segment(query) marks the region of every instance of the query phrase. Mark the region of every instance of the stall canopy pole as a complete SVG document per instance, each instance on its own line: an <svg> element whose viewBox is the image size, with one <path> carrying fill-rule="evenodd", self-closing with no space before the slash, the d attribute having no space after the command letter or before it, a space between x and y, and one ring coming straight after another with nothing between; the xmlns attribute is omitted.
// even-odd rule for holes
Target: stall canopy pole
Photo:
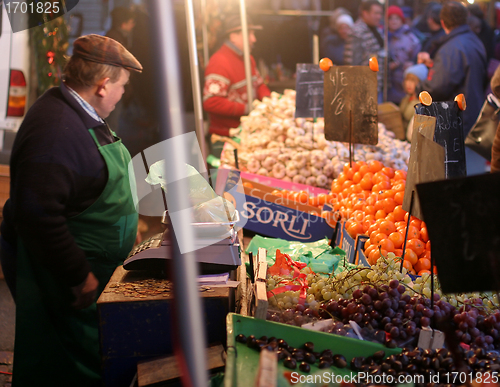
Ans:
<svg viewBox="0 0 500 387"><path fill-rule="evenodd" d="M252 109L253 95L253 86L251 72L250 52L248 27L246 13L246 9L245 0L240 0L240 13L242 29L243 39L243 50L244 56L245 72L247 84L248 109L249 113Z"/></svg>
<svg viewBox="0 0 500 387"><path fill-rule="evenodd" d="M197 282L197 268L194 252L181 254L178 246L193 243L195 236L188 217L180 218L176 220L176 233L171 232L172 242L174 298L176 324L178 331L172 333L180 344L180 348L176 348L184 386L208 386L208 379L206 363L206 341L201 304ZM161 0L148 0L151 18L152 36L155 41L157 78L156 99L161 107L158 111L162 138L166 139L185 134L184 110L180 82L181 78L175 29L174 2ZM188 151L187 145L176 148L175 154L164 154L165 163L169 168L168 173L176 183L167 192L169 211L173 207L184 209L192 207L188 197L189 187L185 174Z"/></svg>
<svg viewBox="0 0 500 387"><path fill-rule="evenodd" d="M208 33L208 28L207 30L208 19L206 3L206 0L201 0L202 25L202 34L203 48L204 67L205 69L207 65L209 60Z"/></svg>
<svg viewBox="0 0 500 387"><path fill-rule="evenodd" d="M385 56L382 69L384 69L383 80L383 101L386 102L387 100L388 72L389 70L388 62L389 64L389 55L388 50L389 52L388 33L388 3L389 2L385 1L384 14L384 50Z"/></svg>
<svg viewBox="0 0 500 387"><path fill-rule="evenodd" d="M186 16L187 24L188 42L190 58L190 66L192 85L196 130L198 140L204 160L206 160L207 156L206 152L204 126L200 79L197 49L194 16L193 0L187 0L185 3Z"/></svg>
<svg viewBox="0 0 500 387"><path fill-rule="evenodd" d="M319 38L317 34L314 34L313 37L313 64L318 64L319 62Z"/></svg>

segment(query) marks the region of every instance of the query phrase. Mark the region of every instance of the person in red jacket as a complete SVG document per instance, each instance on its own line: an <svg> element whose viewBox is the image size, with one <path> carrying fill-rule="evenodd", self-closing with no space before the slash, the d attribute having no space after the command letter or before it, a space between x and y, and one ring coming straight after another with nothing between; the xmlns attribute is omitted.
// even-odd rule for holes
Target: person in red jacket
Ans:
<svg viewBox="0 0 500 387"><path fill-rule="evenodd" d="M203 108L208 114L210 122L210 134L232 137L238 132L237 128L240 124L240 117L249 113L248 108L247 85L243 53L243 38L240 15L231 15L226 19L225 30L228 39L222 46L210 59L205 71L205 81L203 93ZM254 98L261 100L266 96L270 96L270 90L264 83L263 79L257 69L254 59L251 55L251 67L253 94ZM254 25L248 18L249 45L251 50L256 41L254 30L261 30L262 26Z"/></svg>

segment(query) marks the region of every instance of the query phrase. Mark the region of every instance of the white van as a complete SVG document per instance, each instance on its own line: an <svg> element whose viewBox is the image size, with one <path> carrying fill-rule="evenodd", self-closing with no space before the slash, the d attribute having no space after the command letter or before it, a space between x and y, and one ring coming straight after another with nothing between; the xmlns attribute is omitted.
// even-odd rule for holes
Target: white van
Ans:
<svg viewBox="0 0 500 387"><path fill-rule="evenodd" d="M10 151L15 133L18 129L28 108L28 84L30 71L29 30L12 33L9 19L5 8L0 1L1 12L0 13L0 151L0 164L8 164L10 155Z"/></svg>

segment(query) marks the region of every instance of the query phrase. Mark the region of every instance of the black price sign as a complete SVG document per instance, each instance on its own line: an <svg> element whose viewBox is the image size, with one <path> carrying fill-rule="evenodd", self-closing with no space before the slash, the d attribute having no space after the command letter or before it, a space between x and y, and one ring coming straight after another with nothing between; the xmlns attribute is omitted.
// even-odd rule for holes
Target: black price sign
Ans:
<svg viewBox="0 0 500 387"><path fill-rule="evenodd" d="M330 141L336 141L352 143L375 145L378 143L378 115L377 92L377 73L372 71L368 66L332 66L324 75L324 103L325 125L325 138Z"/></svg>
<svg viewBox="0 0 500 387"><path fill-rule="evenodd" d="M323 117L323 72L318 65L312 64L296 64L296 104L295 117L314 118Z"/></svg>

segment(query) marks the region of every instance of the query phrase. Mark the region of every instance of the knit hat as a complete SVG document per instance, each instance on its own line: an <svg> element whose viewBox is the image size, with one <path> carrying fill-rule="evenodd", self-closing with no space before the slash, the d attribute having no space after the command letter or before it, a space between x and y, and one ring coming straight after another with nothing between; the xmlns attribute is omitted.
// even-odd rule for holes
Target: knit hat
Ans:
<svg viewBox="0 0 500 387"><path fill-rule="evenodd" d="M405 17L403 12L401 8L397 6L393 5L388 8L388 17L390 17L392 15L396 15L400 17L404 22L405 18Z"/></svg>
<svg viewBox="0 0 500 387"><path fill-rule="evenodd" d="M127 70L142 72L142 66L136 58L124 47L118 42L113 39L104 36L93 34L82 36L75 40L73 46L73 55L82 59L98 63L121 67Z"/></svg>
<svg viewBox="0 0 500 387"><path fill-rule="evenodd" d="M404 75L405 79L408 74L412 74L416 76L420 79L421 82L425 80L426 80L428 73L428 69L426 65L422 64L417 64L407 68L404 72Z"/></svg>
<svg viewBox="0 0 500 387"><path fill-rule="evenodd" d="M241 31L242 29L241 17L238 15L234 14L227 17L225 21L225 33L228 34L235 32ZM262 26L260 25L254 25L251 19L248 15L247 18L247 25L249 30L262 30Z"/></svg>
<svg viewBox="0 0 500 387"><path fill-rule="evenodd" d="M352 27L354 23L352 18L350 15L346 14L342 14L336 19L335 24L336 28L342 24L345 24L351 27Z"/></svg>

